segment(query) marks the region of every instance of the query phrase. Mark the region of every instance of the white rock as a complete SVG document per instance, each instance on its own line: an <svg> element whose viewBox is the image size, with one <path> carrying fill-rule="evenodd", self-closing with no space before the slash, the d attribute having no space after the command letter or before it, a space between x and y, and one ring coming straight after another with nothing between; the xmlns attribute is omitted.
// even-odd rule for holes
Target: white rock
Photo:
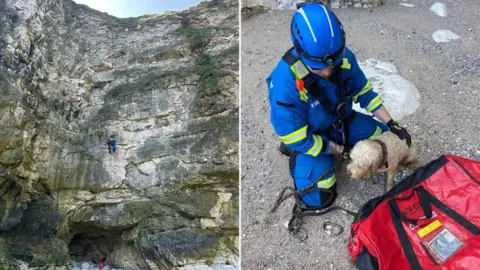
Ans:
<svg viewBox="0 0 480 270"><path fill-rule="evenodd" d="M415 7L415 5L406 3L400 3L399 5L412 8L413 7Z"/></svg>
<svg viewBox="0 0 480 270"><path fill-rule="evenodd" d="M338 0L332 0L330 4L331 8L336 9L340 8L340 1Z"/></svg>
<svg viewBox="0 0 480 270"><path fill-rule="evenodd" d="M80 270L82 269L78 267L74 267L70 270Z"/></svg>
<svg viewBox="0 0 480 270"><path fill-rule="evenodd" d="M438 16L445 17L447 16L447 9L446 5L442 3L436 2L430 8L430 10L437 14Z"/></svg>
<svg viewBox="0 0 480 270"><path fill-rule="evenodd" d="M420 95L418 89L411 83L399 75L395 66L391 63L384 62L373 59L368 59L364 62L361 62L360 65L365 74L370 81L376 92L383 98L385 106L394 119L398 119L400 120L407 115L414 113L420 104ZM353 108L355 110L366 114L370 114L360 107L358 103L354 103Z"/></svg>
<svg viewBox="0 0 480 270"><path fill-rule="evenodd" d="M460 36L456 34L449 30L441 29L443 30L438 30L433 33L432 36L435 42L439 43L440 42L450 42L451 40L460 39Z"/></svg>
<svg viewBox="0 0 480 270"><path fill-rule="evenodd" d="M90 263L86 262L82 262L81 265L81 267L86 269L90 268Z"/></svg>

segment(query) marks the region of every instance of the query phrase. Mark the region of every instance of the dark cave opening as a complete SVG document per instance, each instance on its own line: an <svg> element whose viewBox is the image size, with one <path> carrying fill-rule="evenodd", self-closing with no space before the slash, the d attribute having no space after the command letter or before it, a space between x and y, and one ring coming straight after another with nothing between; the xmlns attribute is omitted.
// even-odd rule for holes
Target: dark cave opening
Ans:
<svg viewBox="0 0 480 270"><path fill-rule="evenodd" d="M83 233L76 233L68 245L68 250L69 254L73 260L78 261L89 261L97 263L105 261L109 254L110 254L110 250L108 246L108 239L105 237L90 237Z"/></svg>

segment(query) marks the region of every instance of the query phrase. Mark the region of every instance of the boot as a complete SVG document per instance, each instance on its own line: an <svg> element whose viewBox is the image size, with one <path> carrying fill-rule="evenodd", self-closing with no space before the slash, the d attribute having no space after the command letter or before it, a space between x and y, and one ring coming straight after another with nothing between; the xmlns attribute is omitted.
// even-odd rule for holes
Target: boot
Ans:
<svg viewBox="0 0 480 270"><path fill-rule="evenodd" d="M282 142L280 145L279 150L282 154L287 156L291 156L291 155L294 151L293 149L287 146Z"/></svg>

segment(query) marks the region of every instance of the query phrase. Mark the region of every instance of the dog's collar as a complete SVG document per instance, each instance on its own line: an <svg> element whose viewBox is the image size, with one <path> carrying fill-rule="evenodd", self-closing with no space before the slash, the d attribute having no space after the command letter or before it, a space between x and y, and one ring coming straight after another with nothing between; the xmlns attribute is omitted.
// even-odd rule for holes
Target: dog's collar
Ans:
<svg viewBox="0 0 480 270"><path fill-rule="evenodd" d="M388 153L387 148L384 142L380 140L376 139L372 140L380 144L382 149L382 152L383 160L381 165L383 166L384 165L387 169L388 167L388 159L387 161Z"/></svg>

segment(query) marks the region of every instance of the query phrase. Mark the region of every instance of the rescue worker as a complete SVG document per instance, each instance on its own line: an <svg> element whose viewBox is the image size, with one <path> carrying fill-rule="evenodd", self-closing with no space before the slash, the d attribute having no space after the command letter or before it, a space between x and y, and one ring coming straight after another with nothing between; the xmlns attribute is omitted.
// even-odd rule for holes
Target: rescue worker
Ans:
<svg viewBox="0 0 480 270"><path fill-rule="evenodd" d="M116 139L114 135L109 136L111 137L107 137L107 144L109 151L110 154L113 151L114 154L116 150Z"/></svg>
<svg viewBox="0 0 480 270"><path fill-rule="evenodd" d="M336 197L336 180L334 171L319 179L322 174L334 165L334 155L341 155L346 159L354 144L360 140L369 139L389 129L410 145L411 138L407 130L394 121L383 104L382 98L377 94L359 66L353 52L345 46L345 35L342 25L333 12L320 3L312 2L298 7L291 21L291 39L294 47L288 50L271 73L266 78L269 94L271 124L281 141L280 151L290 157L290 171L297 189L301 189L316 181L319 188L329 189L333 194L332 203ZM308 207L328 207L324 203L332 194L315 190L307 193L301 200ZM352 111L353 102L359 103L361 107L381 121L376 121L372 116Z"/></svg>

